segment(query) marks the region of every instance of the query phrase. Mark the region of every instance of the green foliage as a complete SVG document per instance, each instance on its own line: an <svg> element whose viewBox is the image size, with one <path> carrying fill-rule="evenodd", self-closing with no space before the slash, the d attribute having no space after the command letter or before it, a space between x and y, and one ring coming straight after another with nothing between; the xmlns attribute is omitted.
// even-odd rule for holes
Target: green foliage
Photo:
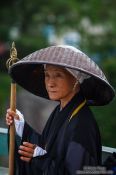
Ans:
<svg viewBox="0 0 116 175"><path fill-rule="evenodd" d="M3 116L4 112L5 113L6 106L6 102L9 101L10 86L10 79L8 75L3 73L0 73L0 117Z"/></svg>
<svg viewBox="0 0 116 175"><path fill-rule="evenodd" d="M116 96L113 101L109 104L106 106L96 107L92 107L92 110L95 115L97 121L100 129L102 140L102 145L108 146L110 147L114 147L115 149L116 145L115 133L116 127Z"/></svg>
<svg viewBox="0 0 116 175"><path fill-rule="evenodd" d="M42 36L40 34L37 38L37 36L21 35L23 36L19 39L18 39L16 43L16 47L18 52L18 58L21 59L25 56L35 51L48 46L46 39Z"/></svg>
<svg viewBox="0 0 116 175"><path fill-rule="evenodd" d="M6 73L0 73L0 117L3 117L5 115L7 107L8 108L10 104L10 96L11 84L11 80L10 76ZM17 84L17 94L20 90L20 88Z"/></svg>
<svg viewBox="0 0 116 175"><path fill-rule="evenodd" d="M114 57L112 58L104 59L106 60L102 63L103 65L104 72L105 72L108 79L116 90L116 57Z"/></svg>
<svg viewBox="0 0 116 175"><path fill-rule="evenodd" d="M100 128L102 139L103 146L104 145L112 147L116 147L115 131L116 127L116 96L111 103L106 106L98 107L92 107L93 112L94 112ZM101 65L102 68L105 73L106 76L110 83L114 88L116 91L116 57L112 57L102 60Z"/></svg>
<svg viewBox="0 0 116 175"><path fill-rule="evenodd" d="M54 26L57 32L62 30L62 28L73 28L80 33L82 38L81 47L91 53L98 52L101 54L105 51L109 52L109 49L114 51L116 43L115 37L116 35L116 22L115 18L116 10L115 11L116 1L114 0L107 1L101 0L102 1L94 0L88 0L84 1L76 0L48 0L42 1L44 0L33 0L35 1L27 0L15 0L17 1L12 0L12 1L5 3L1 2L0 9L0 22L1 20L0 38L8 41L13 39L9 37L9 33L12 29L12 27L18 27L20 34L20 38L27 36L31 38L33 36L37 37L37 38L41 37L42 31L42 27L45 25L50 24ZM83 19L87 19L92 26L98 25L104 28L104 34L100 34L94 35L88 32L88 27L85 23L85 27L83 27L82 22ZM33 43L37 48L38 44L35 40L31 45L33 48ZM40 44L41 46L41 41Z"/></svg>

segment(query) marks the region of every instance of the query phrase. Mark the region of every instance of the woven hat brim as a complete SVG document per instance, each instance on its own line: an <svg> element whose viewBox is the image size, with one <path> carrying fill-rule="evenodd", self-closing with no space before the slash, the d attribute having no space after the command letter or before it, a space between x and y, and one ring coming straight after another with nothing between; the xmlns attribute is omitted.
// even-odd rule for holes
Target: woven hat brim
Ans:
<svg viewBox="0 0 116 175"><path fill-rule="evenodd" d="M81 85L81 89L89 104L94 105L104 105L108 103L112 100L115 95L114 89L112 87L109 83L101 69L98 66L98 65L85 54L79 50L75 48L73 48L69 46L52 46L32 53L13 65L10 69L10 74L15 81L21 86L32 93L41 97L48 98L48 96L45 88L44 79L44 75L43 64L52 64L70 68L70 69L74 69L82 72L91 76L91 78L86 79Z"/></svg>
<svg viewBox="0 0 116 175"><path fill-rule="evenodd" d="M35 61L28 62L24 62L26 61L16 63L11 67L9 72L12 78L22 87L32 93L38 96L49 99L45 86L44 79L44 68L43 64L53 64L63 66L59 63L60 64L51 63L46 61L42 62L33 62ZM91 72L89 72L89 75L91 75L91 78L84 80L84 81L81 85L81 90L84 95L86 98L89 105L95 105L95 106L99 105L99 106L108 104L113 98L115 95L115 93L113 87L105 80L100 78L99 76L91 74ZM76 68L74 69L78 70L83 71L78 68ZM88 72L84 71L82 72L86 73ZM70 68L73 68L69 66L67 66Z"/></svg>

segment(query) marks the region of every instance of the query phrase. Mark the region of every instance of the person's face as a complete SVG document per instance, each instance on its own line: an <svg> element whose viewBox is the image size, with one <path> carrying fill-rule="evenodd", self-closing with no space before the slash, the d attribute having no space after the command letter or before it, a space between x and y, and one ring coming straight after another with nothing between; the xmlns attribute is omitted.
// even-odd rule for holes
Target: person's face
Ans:
<svg viewBox="0 0 116 175"><path fill-rule="evenodd" d="M73 88L76 81L76 79L67 71L61 67L60 66L46 65L45 72L45 83L46 89L48 93L50 99L53 100L59 101L64 100L68 100L73 94L74 96L74 92Z"/></svg>

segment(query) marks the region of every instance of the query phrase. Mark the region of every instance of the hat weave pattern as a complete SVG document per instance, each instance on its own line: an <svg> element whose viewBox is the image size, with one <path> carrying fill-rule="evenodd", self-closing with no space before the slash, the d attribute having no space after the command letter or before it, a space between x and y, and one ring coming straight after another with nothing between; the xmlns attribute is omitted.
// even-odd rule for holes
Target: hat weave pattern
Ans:
<svg viewBox="0 0 116 175"><path fill-rule="evenodd" d="M69 67L69 68L81 70L82 72L86 72L86 73L91 75L98 76L102 79L107 80L104 74L95 62L91 60L88 56L83 53L78 52L74 52L74 51L68 48L65 48L65 49L61 47L58 48L54 46L50 47L47 48L43 49L42 49L33 53L28 56L27 56L20 61L19 60L19 64L21 62L32 61L33 63L33 61L38 63L39 60L39 63L45 63L63 66Z"/></svg>
<svg viewBox="0 0 116 175"><path fill-rule="evenodd" d="M62 66L66 68L73 69L79 71L83 73L91 76L91 78L84 80L84 81L81 86L83 93L87 99L90 104L95 105L104 105L110 102L114 96L115 95L114 90L110 84L109 83L103 72L96 63L85 54L76 48L72 49L74 47L66 46L53 46L46 48L36 51L33 53L25 57L21 60L16 63L11 67L10 74L17 83L34 94L45 98L49 98L44 94L47 94L46 90L42 91L41 89L46 89L43 81L42 84L39 80L44 81L44 77L43 64L50 64L55 65ZM33 80L36 72L37 75L37 69L38 71L38 77L37 81L34 82L31 80L33 76ZM20 71L24 71L25 76L24 77L24 79L22 76L22 81L20 77L18 77ZM37 87L36 83L38 83L40 87ZM34 90L34 86L35 88L37 90ZM38 68L36 68L37 66L38 64Z"/></svg>

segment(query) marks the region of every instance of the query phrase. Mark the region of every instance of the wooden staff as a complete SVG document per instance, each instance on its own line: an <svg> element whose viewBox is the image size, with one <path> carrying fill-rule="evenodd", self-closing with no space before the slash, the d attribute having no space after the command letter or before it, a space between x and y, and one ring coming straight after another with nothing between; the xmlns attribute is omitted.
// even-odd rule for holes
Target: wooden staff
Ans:
<svg viewBox="0 0 116 175"><path fill-rule="evenodd" d="M9 145L9 175L14 175L14 160L15 144L15 128L14 121L11 126L10 124L9 138L10 136ZM16 84L14 80L11 80L11 87L10 102L10 109L15 112L16 112ZM16 62L18 61L17 55L17 51L15 47L15 43L13 41L12 46L12 47L10 51L10 58L7 60L6 65L8 69L9 69L11 65L12 65Z"/></svg>

